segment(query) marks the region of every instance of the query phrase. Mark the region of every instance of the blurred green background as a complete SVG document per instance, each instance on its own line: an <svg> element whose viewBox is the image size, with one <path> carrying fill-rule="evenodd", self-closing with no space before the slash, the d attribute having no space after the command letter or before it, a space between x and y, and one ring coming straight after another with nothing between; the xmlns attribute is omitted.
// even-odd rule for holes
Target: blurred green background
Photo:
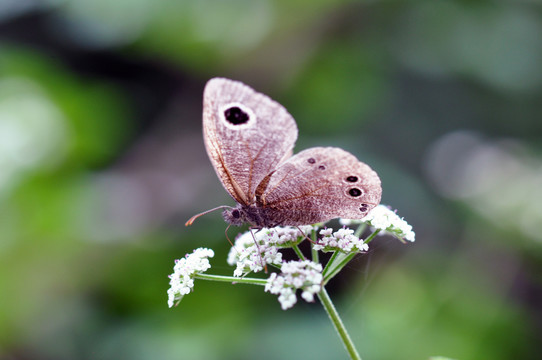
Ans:
<svg viewBox="0 0 542 360"><path fill-rule="evenodd" d="M395 208L415 229L418 241L407 246L384 236L373 242L371 249L331 283L329 290L364 359L426 359L437 354L457 359L541 359L542 317L542 5L536 1L416 1L250 0L0 0L0 359L322 359L347 358L321 306L301 301L290 311L282 311L276 297L254 287L203 282L174 309L168 309L166 291L174 260L201 245L215 249L212 273L232 274L225 260L230 246L224 236L225 224L218 213L205 216L188 229L183 224L191 215L218 205L233 203L219 183L204 150L201 131L201 95L206 80L217 75L241 80L283 103L296 119L301 133L295 151L320 144L344 147L379 172L383 183L383 202Z"/></svg>

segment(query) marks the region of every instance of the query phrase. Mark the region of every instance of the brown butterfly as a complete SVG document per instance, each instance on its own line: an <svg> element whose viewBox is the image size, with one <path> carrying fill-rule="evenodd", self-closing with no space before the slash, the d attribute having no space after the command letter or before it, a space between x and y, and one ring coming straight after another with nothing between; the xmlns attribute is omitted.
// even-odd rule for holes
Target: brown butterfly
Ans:
<svg viewBox="0 0 542 360"><path fill-rule="evenodd" d="M240 82L223 78L213 78L206 84L203 101L203 131L206 150L218 176L224 187L237 203L235 208L228 207L223 213L224 218L229 224L238 225L248 223L255 227L294 226L323 222L339 217L351 219L362 218L380 202L382 189L379 177L371 168L346 151L336 147L318 147L310 148L292 156L298 132L295 121L283 106ZM195 219L207 211L191 218L185 225L191 225Z"/></svg>

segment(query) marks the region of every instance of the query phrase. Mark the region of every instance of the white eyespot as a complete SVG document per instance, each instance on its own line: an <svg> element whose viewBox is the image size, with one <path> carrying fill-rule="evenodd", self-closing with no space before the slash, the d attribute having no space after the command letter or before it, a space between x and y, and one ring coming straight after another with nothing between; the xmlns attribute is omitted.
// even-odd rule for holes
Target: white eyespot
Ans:
<svg viewBox="0 0 542 360"><path fill-rule="evenodd" d="M359 177L355 175L351 175L344 178L344 180L345 182L350 183L355 183L359 181Z"/></svg>
<svg viewBox="0 0 542 360"><path fill-rule="evenodd" d="M237 130L253 126L256 121L256 116L252 110L246 106L237 102L224 105L219 108L219 114L220 118L227 127L233 129Z"/></svg>
<svg viewBox="0 0 542 360"><path fill-rule="evenodd" d="M360 196L364 193L362 189L355 187L353 187L347 190L347 194L351 197L355 198Z"/></svg>

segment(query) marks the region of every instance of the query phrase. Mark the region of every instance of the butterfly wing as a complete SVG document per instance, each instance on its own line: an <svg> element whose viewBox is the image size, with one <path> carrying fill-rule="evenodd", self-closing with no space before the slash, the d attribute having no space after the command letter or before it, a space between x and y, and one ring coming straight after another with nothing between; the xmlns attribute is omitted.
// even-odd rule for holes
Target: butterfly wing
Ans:
<svg viewBox="0 0 542 360"><path fill-rule="evenodd" d="M227 191L239 204L248 205L254 203L256 187L268 174L274 170L281 161L291 156L298 132L295 121L285 108L265 95L257 92L248 86L240 82L222 78L213 78L207 83L204 91L203 110L203 119L204 139L207 152L218 176Z"/></svg>
<svg viewBox="0 0 542 360"><path fill-rule="evenodd" d="M269 176L262 182L256 193L257 203L269 224L294 225L310 224L327 221L339 217L351 219L362 218L380 202L382 190L379 177L369 166L359 161L355 156L339 148L331 148L318 147L305 150L293 156L283 163Z"/></svg>

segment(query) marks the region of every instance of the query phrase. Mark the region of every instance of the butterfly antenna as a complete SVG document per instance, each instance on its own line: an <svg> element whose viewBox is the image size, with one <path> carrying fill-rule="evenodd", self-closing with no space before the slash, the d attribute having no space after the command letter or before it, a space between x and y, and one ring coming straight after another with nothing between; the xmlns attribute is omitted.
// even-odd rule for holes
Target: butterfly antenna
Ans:
<svg viewBox="0 0 542 360"><path fill-rule="evenodd" d="M185 224L185 226L189 226L193 224L194 221L199 217L206 214L219 209L226 208L233 208L229 206L218 206L218 207L211 209L195 215L190 218Z"/></svg>

